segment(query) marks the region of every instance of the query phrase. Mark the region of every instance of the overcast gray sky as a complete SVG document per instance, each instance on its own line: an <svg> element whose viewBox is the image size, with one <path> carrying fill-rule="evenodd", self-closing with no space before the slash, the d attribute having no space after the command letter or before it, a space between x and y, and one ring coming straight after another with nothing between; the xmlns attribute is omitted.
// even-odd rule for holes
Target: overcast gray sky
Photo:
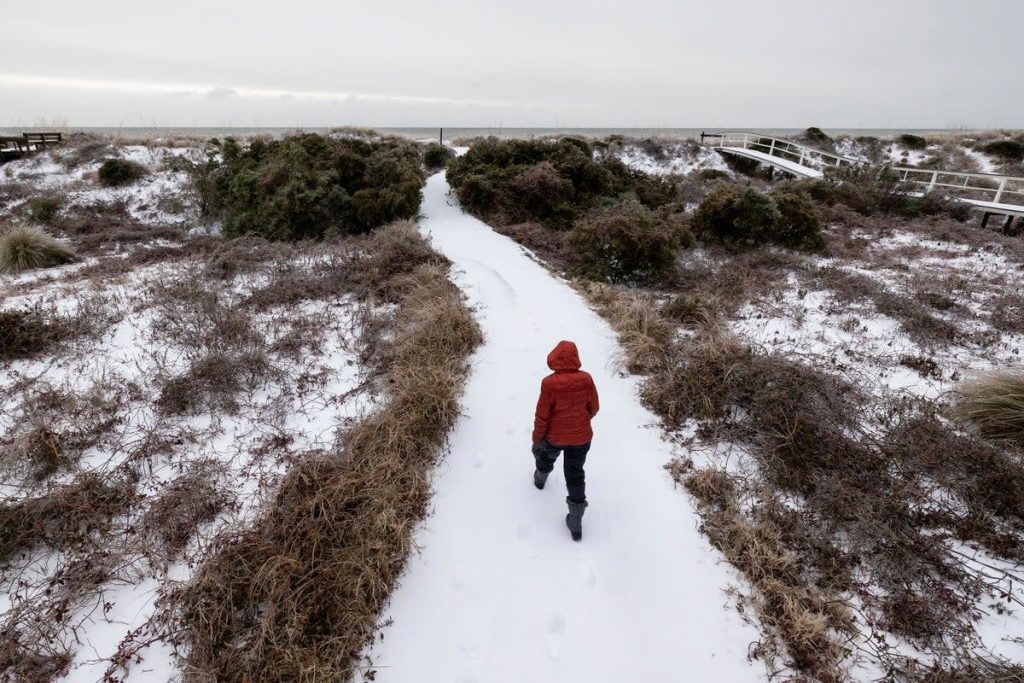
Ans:
<svg viewBox="0 0 1024 683"><path fill-rule="evenodd" d="M419 0L170 0L158 3L135 0L51 0L3 4L4 35L0 45L0 126L23 126L44 122L88 126L323 126L349 124L386 126L791 127L1024 127L1024 0L542 0L426 2Z"/></svg>

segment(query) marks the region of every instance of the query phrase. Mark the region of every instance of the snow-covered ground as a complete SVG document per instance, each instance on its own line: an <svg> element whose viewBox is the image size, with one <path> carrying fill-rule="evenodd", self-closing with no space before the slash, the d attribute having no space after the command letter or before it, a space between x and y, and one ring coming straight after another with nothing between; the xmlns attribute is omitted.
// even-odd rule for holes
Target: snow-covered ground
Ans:
<svg viewBox="0 0 1024 683"><path fill-rule="evenodd" d="M303 321L317 329L319 352L296 359L271 352L269 378L243 390L235 407L171 416L157 410L161 386L153 379L182 371L196 350L167 340L158 323L158 290L197 276L184 265L139 270L83 297L76 297L77 282L47 287L45 292L7 297L0 310L18 309L26 302L72 311L76 306L100 304L113 323L83 348L51 357L10 362L0 373L0 440L8 445L33 424L18 386L37 392L48 388L78 397L98 388L130 387L128 403L117 407L119 421L114 435L86 449L70 471L50 477L46 485L56 485L83 471L113 478L127 466L140 473L137 490L143 499L123 523L125 548L111 547L112 553L127 552L116 572L90 592L68 620L61 639L75 655L67 681L89 683L102 680L106 672L120 680L168 680L177 668L168 644L159 641L143 646L159 629L152 624L158 598L175 582L189 579L206 542L221 526L244 524L260 506L292 460L304 452L331 447L337 431L369 410L371 398L361 386L364 379L357 348L356 302L347 299L310 302L286 310L271 309L253 318L268 349ZM146 510L189 472L201 472L224 497L223 510L205 522L181 554L164 563L148 549L137 547ZM7 567L0 576L4 588L0 611L5 622L12 606L46 602L50 587L46 579L77 557L41 547ZM0 493L8 504L41 491L14 471L8 472ZM263 280L257 277L235 283L232 299L239 300ZM134 656L123 669L112 662L120 647L128 648ZM140 457L141 445L158 438L161 445ZM57 432L76 426L69 415L69 424L48 424Z"/></svg>
<svg viewBox="0 0 1024 683"><path fill-rule="evenodd" d="M189 176L180 162L196 162L202 158L202 150L195 147L167 147L136 145L109 146L96 154L98 158L74 164L75 148L58 148L4 164L0 173L0 183L29 183L37 192L61 197L67 206L85 206L123 202L130 216L147 225L183 225L197 220L196 212L185 210L193 203L185 194ZM146 168L148 174L136 182L120 187L102 187L96 178L103 159L118 158L137 163ZM0 207L0 218L18 208L22 201Z"/></svg>
<svg viewBox="0 0 1024 683"><path fill-rule="evenodd" d="M665 144L660 154L653 155L640 144L625 141L620 147L613 148L609 151L630 168L653 175L688 175L696 171L707 170L717 170L732 176L732 172L720 154L709 147L699 146L694 143L679 142Z"/></svg>
<svg viewBox="0 0 1024 683"><path fill-rule="evenodd" d="M697 515L663 468L675 455L652 414L639 405L636 380L614 370L620 352L612 331L565 282L557 280L515 243L460 210L441 173L427 180L421 228L455 264L456 280L477 308L487 341L473 358L473 372L463 400L465 414L452 433L450 455L436 475L432 514L415 536L422 551L412 559L384 617L387 625L370 651L365 681L550 682L579 681L599 682L691 680L754 681L764 677L762 666L747 662L747 649L759 636L736 612L726 591L736 578L696 529ZM530 443L533 411L548 352L561 338L577 341L585 368L593 374L603 402L587 464L588 500L582 543L572 543L564 523L566 509L563 479L557 466L544 491L533 488Z"/></svg>

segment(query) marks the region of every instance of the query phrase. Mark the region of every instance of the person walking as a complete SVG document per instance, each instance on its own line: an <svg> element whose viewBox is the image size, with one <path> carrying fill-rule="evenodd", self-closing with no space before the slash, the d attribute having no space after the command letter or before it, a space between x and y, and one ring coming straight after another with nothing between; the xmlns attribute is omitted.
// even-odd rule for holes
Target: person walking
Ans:
<svg viewBox="0 0 1024 683"><path fill-rule="evenodd" d="M589 373L582 371L577 347L573 342L563 340L547 355L547 363L552 373L543 378L535 414L532 452L535 459L534 485L539 489L543 489L559 455L564 452L563 466L567 493L568 513L565 521L574 541L582 539L582 519L586 506L584 466L593 436L591 421L599 411L599 399L596 387Z"/></svg>

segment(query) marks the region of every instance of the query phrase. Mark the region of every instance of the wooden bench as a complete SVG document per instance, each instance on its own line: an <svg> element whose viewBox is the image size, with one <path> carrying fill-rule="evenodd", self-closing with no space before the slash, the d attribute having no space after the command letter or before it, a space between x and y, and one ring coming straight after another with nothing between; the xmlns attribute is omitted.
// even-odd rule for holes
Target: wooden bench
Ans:
<svg viewBox="0 0 1024 683"><path fill-rule="evenodd" d="M45 149L48 144L57 144L63 142L62 133L58 132L43 132L39 133L23 133L24 140L27 146L33 145L37 148Z"/></svg>

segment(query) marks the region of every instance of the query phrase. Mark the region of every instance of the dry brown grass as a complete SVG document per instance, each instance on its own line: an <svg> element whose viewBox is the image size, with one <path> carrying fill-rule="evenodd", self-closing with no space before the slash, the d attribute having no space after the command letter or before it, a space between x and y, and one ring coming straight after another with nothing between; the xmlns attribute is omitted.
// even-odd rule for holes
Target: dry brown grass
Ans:
<svg viewBox="0 0 1024 683"><path fill-rule="evenodd" d="M113 431L123 420L122 412L127 402L137 389L112 380L98 381L80 391L45 384L27 388L20 392L23 398L18 408L9 412L11 429L0 440L0 471L10 483L25 476L32 482L41 482L59 471L72 469L86 450L97 445Z"/></svg>
<svg viewBox="0 0 1024 683"><path fill-rule="evenodd" d="M752 601L758 620L774 636L759 645L758 654L770 662L782 656L788 657L789 665L823 683L830 683L847 680L838 663L844 658L843 639L855 631L852 615L842 602L836 600L829 592L807 582L796 557L785 547L781 530L769 521L751 521L743 514L738 497L742 488L723 470L703 469L689 474L676 473L676 479L695 497L702 520L701 529L733 565L743 572L756 592Z"/></svg>
<svg viewBox="0 0 1024 683"><path fill-rule="evenodd" d="M849 382L790 359L746 347L726 333L723 323L708 312L688 317L689 334L677 334L672 300L659 311L652 298L629 290L588 285L580 289L619 334L628 368L645 375L640 394L647 405L674 426L696 419L701 444L736 444L743 449L741 474L707 468L692 472L692 463L677 461L668 470L697 498L703 530L754 587L753 604L765 636L758 653L770 661L777 658L815 680L845 680L844 663L856 647L895 672L908 672L911 666L886 645L886 634L894 634L939 658L945 671L967 670L978 600L989 593L991 577L981 577L945 539L977 544L999 558L1019 562L1024 537L1024 455L959 432L939 415L934 404L921 400L876 401Z"/></svg>
<svg viewBox="0 0 1024 683"><path fill-rule="evenodd" d="M201 411L234 413L238 408L235 395L244 390L253 390L266 380L273 370L269 359L263 350L243 348L237 352L213 351L195 360L184 373L171 378L165 382L156 401L156 407L167 414L194 414Z"/></svg>
<svg viewBox="0 0 1024 683"><path fill-rule="evenodd" d="M48 268L66 264L75 260L75 252L64 243L52 237L39 228L27 226L17 226L0 233L0 273L14 274L33 269Z"/></svg>
<svg viewBox="0 0 1024 683"><path fill-rule="evenodd" d="M198 462L191 465L189 470L164 489L159 498L151 503L142 519L142 529L162 551L165 557L172 558L180 554L202 524L213 520L230 502L227 493L219 486L216 478L219 472L218 466L212 462Z"/></svg>
<svg viewBox="0 0 1024 683"><path fill-rule="evenodd" d="M956 324L936 314L936 307L927 305L928 298L900 293L865 275L832 266L825 266L806 270L804 275L807 282L819 288L829 289L840 303L871 303L879 313L896 319L909 337L920 344L927 346L941 345L964 338L965 334Z"/></svg>
<svg viewBox="0 0 1024 683"><path fill-rule="evenodd" d="M84 474L75 478L73 482L56 488L41 496L0 504L0 562L8 561L16 554L42 544L55 548L71 548L85 544L107 526L114 517L124 513L134 500L135 494L133 486L126 482L90 474Z"/></svg>
<svg viewBox="0 0 1024 683"><path fill-rule="evenodd" d="M955 413L958 418L988 437L1024 444L1024 374L1019 369L997 371L981 374L960 384L957 388L959 399L955 406Z"/></svg>
<svg viewBox="0 0 1024 683"><path fill-rule="evenodd" d="M411 548L411 527L426 514L429 476L449 430L459 414L458 397L468 370L467 357L481 340L478 327L439 263L420 264L410 271L390 263L375 263L372 255L356 268L368 275L374 267L383 280L355 279L366 292L397 302L386 342L373 332L378 348L379 385L388 399L386 405L346 433L336 452L310 453L287 474L274 501L252 527L221 539L192 582L172 598L173 619L187 649L186 664L196 680L345 680L357 657L373 634L380 610L395 584ZM403 226L376 238L394 242L374 245L384 253L408 254L416 239L412 226Z"/></svg>
<svg viewBox="0 0 1024 683"><path fill-rule="evenodd" d="M83 337L100 333L112 320L103 312L101 303L87 301L72 315L59 314L57 305L52 302L45 305L41 302L29 307L16 308L0 311L0 360L7 361L32 358L50 353L62 345Z"/></svg>

